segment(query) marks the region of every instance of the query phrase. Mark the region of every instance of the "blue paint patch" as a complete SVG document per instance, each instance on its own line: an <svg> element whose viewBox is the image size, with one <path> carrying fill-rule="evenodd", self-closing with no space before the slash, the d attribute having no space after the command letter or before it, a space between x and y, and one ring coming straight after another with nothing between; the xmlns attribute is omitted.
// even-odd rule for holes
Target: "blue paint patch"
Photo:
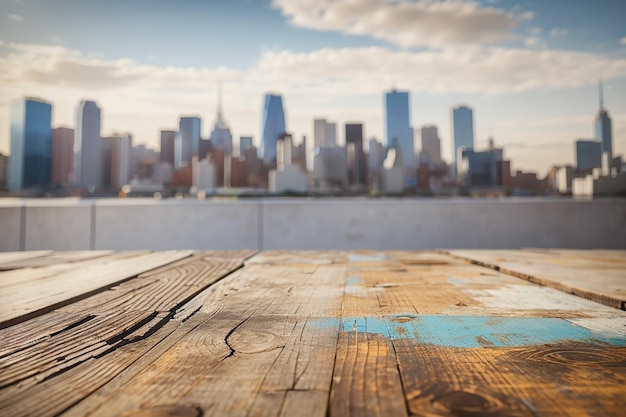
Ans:
<svg viewBox="0 0 626 417"><path fill-rule="evenodd" d="M582 342L602 342L617 346L626 346L626 339L614 337L606 334L600 334L565 320L556 318L535 318L456 316L421 316L413 314L401 314L392 316L378 317L347 317L341 319L340 331L378 334L397 340L408 339L421 343L439 346L462 348L499 347L510 347L536 345L561 342L568 340ZM311 323L320 328L337 327L339 319L318 319Z"/></svg>
<svg viewBox="0 0 626 417"><path fill-rule="evenodd" d="M465 281L459 278L453 277L449 277L447 280L447 282L457 286L463 286L465 285Z"/></svg>
<svg viewBox="0 0 626 417"><path fill-rule="evenodd" d="M367 262L384 261L389 259L390 258L386 255L382 254L378 255L366 255L350 254L348 257L350 263L357 262Z"/></svg>
<svg viewBox="0 0 626 417"><path fill-rule="evenodd" d="M346 285L350 286L359 285L363 282L361 277L359 276L351 276L346 279Z"/></svg>

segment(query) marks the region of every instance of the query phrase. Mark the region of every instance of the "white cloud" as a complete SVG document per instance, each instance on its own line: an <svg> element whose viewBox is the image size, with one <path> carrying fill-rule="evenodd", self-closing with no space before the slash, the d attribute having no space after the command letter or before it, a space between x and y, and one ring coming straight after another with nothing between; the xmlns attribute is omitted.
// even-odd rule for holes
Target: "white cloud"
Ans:
<svg viewBox="0 0 626 417"><path fill-rule="evenodd" d="M537 47L542 48L546 47L546 45L541 39L541 38L534 36L533 36L526 38L524 41L524 45L528 47Z"/></svg>
<svg viewBox="0 0 626 417"><path fill-rule="evenodd" d="M530 13L512 13L491 7L483 7L478 2L466 0L447 0L443 1L421 0L417 1L393 0L273 0L273 7L278 9L296 26L323 31L336 31L356 35L364 35L392 42L406 48L419 46L442 47L447 45L480 44L508 41L515 38L514 31L520 21L532 18Z"/></svg>
<svg viewBox="0 0 626 417"><path fill-rule="evenodd" d="M17 22L22 22L24 21L24 17L22 15L14 14L9 14L8 17L11 20Z"/></svg>
<svg viewBox="0 0 626 417"><path fill-rule="evenodd" d="M621 38L620 42L622 45L626 45L626 37L622 37L624 38Z"/></svg>
<svg viewBox="0 0 626 417"><path fill-rule="evenodd" d="M85 54L59 46L12 43L8 42L4 44L12 51L8 54L0 58L0 86L14 84L28 84L51 85L60 87L96 90L125 87L130 85L148 88L161 86L185 88L206 83L219 77L232 78L237 75L237 71L222 69L160 67L141 65L130 59L106 60L99 54Z"/></svg>
<svg viewBox="0 0 626 417"><path fill-rule="evenodd" d="M265 52L259 63L259 70L276 78L297 81L301 86L326 80L324 84L331 90L358 93L370 93L383 90L394 84L414 91L471 93L476 92L500 93L528 91L538 89L552 89L580 87L599 77L606 79L626 75L626 59L616 60L588 53L545 50L465 47L461 48L447 48L440 51L413 52L393 51L378 47L345 49L325 49L309 53L296 53L288 51Z"/></svg>
<svg viewBox="0 0 626 417"><path fill-rule="evenodd" d="M555 27L550 32L550 36L553 37L565 36L566 35L569 33L569 30L565 28Z"/></svg>

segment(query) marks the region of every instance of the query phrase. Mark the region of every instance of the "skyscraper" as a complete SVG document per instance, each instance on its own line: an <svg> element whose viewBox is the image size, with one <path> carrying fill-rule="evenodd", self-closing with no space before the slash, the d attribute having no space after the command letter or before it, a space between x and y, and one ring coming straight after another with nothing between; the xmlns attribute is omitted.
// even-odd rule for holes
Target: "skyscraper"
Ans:
<svg viewBox="0 0 626 417"><path fill-rule="evenodd" d="M52 164L51 179L52 184L67 184L71 182L71 176L73 168L74 129L63 127L58 128L52 129L52 157L51 162Z"/></svg>
<svg viewBox="0 0 626 417"><path fill-rule="evenodd" d="M233 147L232 136L228 125L224 119L222 110L221 91L221 85L218 92L218 98L216 119L213 130L210 136L211 144L212 148L223 150L225 155L231 155Z"/></svg>
<svg viewBox="0 0 626 417"><path fill-rule="evenodd" d="M85 188L101 186L103 173L102 164L102 147L100 134L101 122L101 110L94 101L81 101L78 106L77 113L74 146L74 168L73 166L74 183L79 186Z"/></svg>
<svg viewBox="0 0 626 417"><path fill-rule="evenodd" d="M116 136L112 138L111 161L111 185L116 188L120 188L129 182L133 173L133 154L132 137L129 133L122 136Z"/></svg>
<svg viewBox="0 0 626 417"><path fill-rule="evenodd" d="M441 163L441 149L440 140L438 136L438 131L436 126L423 126L421 130L421 146L422 150L426 155L430 164L437 164Z"/></svg>
<svg viewBox="0 0 626 417"><path fill-rule="evenodd" d="M262 123L263 129L261 146L260 151L260 155L267 166L276 160L276 145L277 141L282 134L286 133L285 117L283 108L282 95L266 94L264 101L263 116Z"/></svg>
<svg viewBox="0 0 626 417"><path fill-rule="evenodd" d="M610 161L612 157L612 122L607 111L604 109L602 84L600 81L599 90L599 108L594 123L594 133L595 137L601 144L603 154L608 152L608 160Z"/></svg>
<svg viewBox="0 0 626 417"><path fill-rule="evenodd" d="M602 168L602 142L591 140L580 139L575 141L577 169L584 172L584 171L589 172L595 168Z"/></svg>
<svg viewBox="0 0 626 417"><path fill-rule="evenodd" d="M452 157L453 161L453 167L457 168L458 149L462 147L472 149L474 148L474 136L473 113L472 109L464 105L456 106L452 111L453 147L453 153Z"/></svg>
<svg viewBox="0 0 626 417"><path fill-rule="evenodd" d="M329 145L336 145L336 123L329 122L325 119L314 119L314 147Z"/></svg>
<svg viewBox="0 0 626 417"><path fill-rule="evenodd" d="M413 134L413 130L410 123L409 93L394 90L385 94L386 142L386 146L397 146L400 148L403 160L403 166L411 172L415 167L415 158ZM410 181L414 176L414 174L406 179Z"/></svg>
<svg viewBox="0 0 626 417"><path fill-rule="evenodd" d="M190 116L186 117L180 117L179 122L179 130L175 140L175 167L177 168L190 165L192 155L198 153L199 149L201 133L201 120L199 117Z"/></svg>
<svg viewBox="0 0 626 417"><path fill-rule="evenodd" d="M177 132L168 130L160 130L160 161L169 163L174 167L175 155L175 140Z"/></svg>
<svg viewBox="0 0 626 417"><path fill-rule="evenodd" d="M363 149L363 125L360 123L349 123L345 125L345 131L346 145L348 153L349 179L350 183L354 185L365 185L365 157Z"/></svg>
<svg viewBox="0 0 626 417"><path fill-rule="evenodd" d="M240 137L239 146L239 154L243 156L244 155L246 155L247 151L251 149L253 149L254 145L253 144L253 138L250 136L242 136Z"/></svg>
<svg viewBox="0 0 626 417"><path fill-rule="evenodd" d="M8 172L8 188L12 191L34 186L45 186L49 184L51 171L51 145L52 139L51 124L52 104L38 99L28 98L13 101L11 105L11 148Z"/></svg>

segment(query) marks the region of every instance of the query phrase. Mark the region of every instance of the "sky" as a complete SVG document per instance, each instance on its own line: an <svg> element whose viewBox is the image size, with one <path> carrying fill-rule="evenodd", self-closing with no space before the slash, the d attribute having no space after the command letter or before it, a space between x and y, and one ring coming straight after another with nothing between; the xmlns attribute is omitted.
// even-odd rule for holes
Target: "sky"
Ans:
<svg viewBox="0 0 626 417"><path fill-rule="evenodd" d="M338 142L343 143L345 122L363 122L366 139L384 140L384 93L392 88L411 92L411 122L416 131L416 149L420 149L419 130L423 125L437 125L445 159L451 159L451 108L462 103L474 108L475 148L484 148L490 136L512 162L513 168L545 174L550 166L574 163L574 139L593 137L593 121L598 108L598 80L604 80L604 103L613 121L613 153L626 154L626 2L622 0L579 1L575 0L227 0L0 0L0 153L9 153L10 100L26 96L42 98L53 103L53 126L74 126L77 103L85 99L95 100L102 109L102 136L117 132L132 132L135 141L158 149L160 129L176 129L180 115L201 115L203 137L208 137L216 118L218 84L223 84L223 113L235 138L251 135L260 142L263 95L270 92L283 95L287 128L299 142L302 136L312 137L313 118L325 118L338 124Z"/></svg>

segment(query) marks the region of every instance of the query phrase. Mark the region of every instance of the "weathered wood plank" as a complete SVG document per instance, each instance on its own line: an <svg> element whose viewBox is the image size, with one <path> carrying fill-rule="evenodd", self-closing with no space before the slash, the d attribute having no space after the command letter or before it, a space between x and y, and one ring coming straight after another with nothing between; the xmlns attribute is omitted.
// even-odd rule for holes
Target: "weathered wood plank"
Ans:
<svg viewBox="0 0 626 417"><path fill-rule="evenodd" d="M62 309L0 331L0 338L5 334L29 334L18 348L14 348L0 359L0 382L5 388L0 391L0 414L22 414L29 402L39 398L42 403L53 404L44 409L38 408L40 414L29 408L28 415L47 415L65 410L75 402L98 388L139 359L168 335L174 332L179 340L183 335L175 329L179 327L186 328L185 334L200 323L191 318L183 323L180 319L173 319L177 308L221 278L241 266L243 260L237 258L217 259L214 254L205 258L200 254L171 265L169 269L162 269L159 274L146 274L123 283L116 287L75 303L71 308ZM115 304L115 308L101 308L111 300L110 293L133 294L123 302ZM58 331L44 333L34 322L44 323L56 318ZM68 390L82 394L81 398L65 395ZM146 281L141 285L135 285L140 280ZM199 317L208 317L203 314L195 314ZM87 317L81 320L87 312Z"/></svg>
<svg viewBox="0 0 626 417"><path fill-rule="evenodd" d="M196 298L195 302L202 299L200 314L209 314L210 318L184 337L146 368L95 403L91 397L84 402L93 404L91 415L121 414L135 410L174 404L190 407L199 405L205 413L213 415L278 415L289 391L298 390L322 392L326 395L312 395L312 400L318 401L315 410L326 409L336 346L338 323L330 327L319 327L315 317L326 317L340 312L345 267L309 265L303 268L277 265L249 265L208 290L205 298ZM275 409L266 409L267 404L275 404Z"/></svg>
<svg viewBox="0 0 626 417"><path fill-rule="evenodd" d="M520 251L474 250L454 250L448 252L452 255L480 264L529 281L550 287L607 305L619 309L626 310L626 251L611 251L603 256L596 256L593 251L585 251L547 250L543 251L531 250Z"/></svg>
<svg viewBox="0 0 626 417"><path fill-rule="evenodd" d="M50 250L41 250L39 251L24 251L4 252L0 252L0 269L2 269L3 264L24 260L42 257L49 255L54 252Z"/></svg>
<svg viewBox="0 0 626 417"><path fill-rule="evenodd" d="M353 296L370 297L375 290L384 314L355 317L352 327L348 318L344 317L343 335L353 329L367 334L393 340L405 394L412 415L573 415L592 408L593 398L601 398L603 405L598 415L617 415L626 404L617 394L626 375L626 361L626 339L620 329L626 325L626 316L617 310L548 288L537 286L501 273L453 259L435 268L422 264L405 264L404 270L394 263L403 257L400 253L387 262L387 270L380 272L375 266L362 264L360 268L351 268L352 284L358 287L349 291ZM577 376L570 368L575 366L595 368ZM598 379L604 373L603 382L598 388L587 382ZM551 362L551 372L544 371L543 362ZM363 305L373 305L368 299Z"/></svg>
<svg viewBox="0 0 626 417"><path fill-rule="evenodd" d="M149 251L125 251L106 254L96 258L91 258L83 259L72 262L52 263L48 265L41 265L37 267L29 266L24 266L16 269L0 271L0 291L7 292L12 287L33 287L43 282L36 282L73 270L90 270L91 268L101 266L122 259L128 259L149 254ZM38 258L34 260L46 260L51 257L49 256ZM55 251L51 256L61 254Z"/></svg>
<svg viewBox="0 0 626 417"><path fill-rule="evenodd" d="M102 250L103 251L76 251L58 252L50 253L49 255L32 258L17 260L10 262L0 264L0 270L5 270L25 268L35 268L59 264L64 264L97 258L112 254L115 252Z"/></svg>
<svg viewBox="0 0 626 417"><path fill-rule="evenodd" d="M128 259L122 259L99 265L86 269L78 268L37 280L35 284L29 283L3 288L0 292L0 328L6 327L24 320L38 315L105 289L115 284L144 272L167 264L189 256L191 253L187 251L173 251L169 252L154 253Z"/></svg>

